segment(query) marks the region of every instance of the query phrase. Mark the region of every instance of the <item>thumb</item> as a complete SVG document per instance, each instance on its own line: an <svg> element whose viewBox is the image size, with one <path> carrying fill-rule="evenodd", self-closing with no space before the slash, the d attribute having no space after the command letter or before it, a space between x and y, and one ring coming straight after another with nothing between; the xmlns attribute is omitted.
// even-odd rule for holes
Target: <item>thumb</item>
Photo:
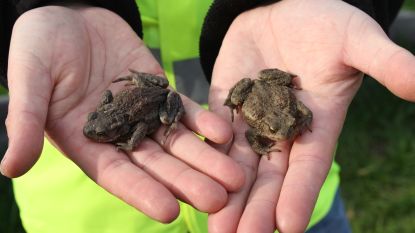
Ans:
<svg viewBox="0 0 415 233"><path fill-rule="evenodd" d="M366 17L354 17L350 22L349 29L347 32L346 45L345 49L346 53L345 59L345 63L360 70L374 78L396 95L404 99L411 101L415 101L415 57L408 51L392 42L375 21Z"/></svg>
<svg viewBox="0 0 415 233"><path fill-rule="evenodd" d="M43 146L44 130L48 109L52 86L51 81L46 71L36 59L25 56L18 56L11 49L9 59L9 68L8 72L9 92L10 99L9 102L8 115L6 121L7 132L9 139L9 145L0 167L2 174L11 178L20 176L27 172L35 163L39 157Z"/></svg>

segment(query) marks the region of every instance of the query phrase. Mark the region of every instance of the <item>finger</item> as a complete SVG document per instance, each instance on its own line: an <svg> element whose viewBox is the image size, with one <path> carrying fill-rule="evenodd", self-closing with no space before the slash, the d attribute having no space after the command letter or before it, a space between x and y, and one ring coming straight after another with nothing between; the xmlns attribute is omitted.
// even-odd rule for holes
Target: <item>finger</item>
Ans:
<svg viewBox="0 0 415 233"><path fill-rule="evenodd" d="M55 140L60 141L66 138L71 138L71 140L66 140L66 144L60 144L60 149L73 161L93 180L100 186L125 202L139 210L148 216L160 222L167 223L175 219L179 213L179 206L177 201L173 194L162 184L157 181L144 171L132 163L128 156L122 152L117 151L114 145L98 143L93 142L82 136L82 130L77 128L72 131L61 131L65 127L62 125L57 125L50 135ZM78 122L72 122L79 124L82 120L78 120Z"/></svg>
<svg viewBox="0 0 415 233"><path fill-rule="evenodd" d="M325 112L316 105L310 105L314 115L314 120L311 126L312 132L305 132L296 139L291 149L288 165L288 169L282 187L276 210L276 218L277 228L282 232L304 232L308 223L322 185L326 177L332 163L332 159L337 139L340 133L342 122L343 124L346 110L344 106L334 106L329 100L328 103L319 103L325 108L330 109Z"/></svg>
<svg viewBox="0 0 415 233"><path fill-rule="evenodd" d="M5 176L12 177L16 177L24 174L32 167L39 157L43 144L45 122L47 116L49 100L51 95L52 83L46 70L37 62L25 57L19 57L11 50L8 74L9 90L9 105L8 114L6 122L7 132L9 139L9 143L8 148L1 165L1 171ZM38 67L33 68L33 65Z"/></svg>
<svg viewBox="0 0 415 233"><path fill-rule="evenodd" d="M214 233L231 233L236 232L240 218L242 214L247 197L249 194L249 187L244 187L236 193L229 194L228 202L225 207L224 207L219 211L208 216L208 226L209 232ZM245 185L250 186L250 183Z"/></svg>
<svg viewBox="0 0 415 233"><path fill-rule="evenodd" d="M228 190L233 191L238 190L244 182L244 175L242 170L237 163L227 156L219 152L201 140L193 133L180 124L179 126L172 134L168 136L164 145L166 152L175 156L189 165L193 168L213 178ZM154 137L159 142L165 138L163 129L158 131Z"/></svg>
<svg viewBox="0 0 415 233"><path fill-rule="evenodd" d="M232 140L233 135L231 125L226 121L216 114L212 112L206 110L199 106L199 105L188 98L182 95L181 95L185 109L186 113L183 118L182 122L190 129L205 137L211 141L216 143L223 144L228 142Z"/></svg>
<svg viewBox="0 0 415 233"><path fill-rule="evenodd" d="M238 162L242 168L245 174L245 182L242 188L237 192L230 194L228 202L224 208L213 214L209 215L208 222L209 231L216 233L227 233L236 232L241 217L252 186L256 178L258 163L258 155L251 150L247 149L249 145L246 140L244 134L235 135L235 140L229 153L232 159Z"/></svg>
<svg viewBox="0 0 415 233"><path fill-rule="evenodd" d="M147 139L142 142L136 151L130 154L132 161L175 194L176 197L190 204L199 210L205 212L215 212L224 206L227 200L227 192L222 186L208 177L191 168L179 160L165 153L163 149L158 144L152 140Z"/></svg>
<svg viewBox="0 0 415 233"><path fill-rule="evenodd" d="M238 227L238 232L274 232L276 228L275 212L282 184L287 170L288 156L288 149L286 143L282 152L274 152L270 154L270 159L268 160L267 156L263 156L260 160L257 177L251 191Z"/></svg>
<svg viewBox="0 0 415 233"><path fill-rule="evenodd" d="M219 116L226 121L230 122L230 124L231 124L235 123L231 121L231 111L228 107L224 106L224 103L227 96L230 88L232 87L230 85L228 89L227 88L223 86L215 84L214 80L210 89L209 98L209 106L210 110ZM228 154L233 142L233 137L231 137L227 143L223 143L219 144L209 140L206 142L217 150L223 153Z"/></svg>
<svg viewBox="0 0 415 233"><path fill-rule="evenodd" d="M155 220L166 223L173 221L179 215L179 206L174 196L161 184L155 180L145 172L133 165L130 160L123 155L116 155L113 147L108 148L104 151L96 150L88 152L89 156L81 160L77 160L77 164L94 180L101 186L130 205L133 206ZM95 163L95 168L89 166Z"/></svg>
<svg viewBox="0 0 415 233"><path fill-rule="evenodd" d="M358 12L350 21L349 25L348 36L346 40L345 55L345 63L358 69L374 78L381 83L396 95L407 100L415 101L415 57L408 51L397 45L390 40L379 25L371 18L361 16L362 12Z"/></svg>

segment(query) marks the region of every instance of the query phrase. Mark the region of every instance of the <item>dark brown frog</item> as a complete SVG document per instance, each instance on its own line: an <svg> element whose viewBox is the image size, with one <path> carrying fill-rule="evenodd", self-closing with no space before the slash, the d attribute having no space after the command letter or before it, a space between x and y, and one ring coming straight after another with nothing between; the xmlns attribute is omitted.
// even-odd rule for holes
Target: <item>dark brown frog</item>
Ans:
<svg viewBox="0 0 415 233"><path fill-rule="evenodd" d="M130 70L131 74L128 76L119 78L112 82L128 81L127 88L121 91L114 96L110 90L105 91L100 103L94 112L90 113L83 130L85 136L97 142L110 142L115 144L117 148L126 151L131 151L148 135L156 131L162 124L168 126L164 134L166 139L176 126L179 120L184 114L184 108L180 96L175 92L167 89L169 84L167 79L150 74Z"/></svg>

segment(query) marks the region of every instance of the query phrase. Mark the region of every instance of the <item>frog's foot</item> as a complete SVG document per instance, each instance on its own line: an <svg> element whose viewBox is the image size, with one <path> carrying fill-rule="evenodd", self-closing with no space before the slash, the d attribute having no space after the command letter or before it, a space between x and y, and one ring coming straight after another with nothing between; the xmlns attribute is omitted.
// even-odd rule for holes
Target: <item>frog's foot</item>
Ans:
<svg viewBox="0 0 415 233"><path fill-rule="evenodd" d="M164 132L163 137L160 143L162 144L160 145L164 145L169 135L175 130L176 130L177 126L177 123L175 122L171 124L172 125L167 126L166 130Z"/></svg>
<svg viewBox="0 0 415 233"><path fill-rule="evenodd" d="M132 145L128 143L116 143L117 152L118 151L123 151L127 153L132 151L134 149Z"/></svg>
<svg viewBox="0 0 415 233"><path fill-rule="evenodd" d="M142 122L141 122L136 125L135 124L134 130L132 134L130 139L126 142L120 142L116 143L117 149L118 151L121 150L125 152L129 152L133 151L138 144L145 138L147 134L149 129L146 123Z"/></svg>
<svg viewBox="0 0 415 233"><path fill-rule="evenodd" d="M298 110L301 114L301 119L299 123L300 127L305 130L307 129L308 131L312 132L311 127L310 129L313 118L313 114L312 111L305 106L301 101L297 101L297 108Z"/></svg>
<svg viewBox="0 0 415 233"><path fill-rule="evenodd" d="M167 138L177 127L177 125L182 116L185 114L185 110L181 99L179 94L171 90L167 96L167 98L165 104L160 105L159 114L160 120L163 124L167 126L167 127L164 133L164 138L161 143L164 144Z"/></svg>
<svg viewBox="0 0 415 233"><path fill-rule="evenodd" d="M233 123L234 121L234 112L235 110L236 114L240 114L242 107L241 105L237 105L239 106L231 107L230 106L231 120Z"/></svg>
<svg viewBox="0 0 415 233"><path fill-rule="evenodd" d="M234 109L232 108L230 109L231 117L231 121L234 122Z"/></svg>
<svg viewBox="0 0 415 233"><path fill-rule="evenodd" d="M236 106L230 103L225 102L225 104L224 105L229 107L231 116L231 121L234 122L234 118L235 112L234 114L235 110L238 115L239 113L241 108L240 106Z"/></svg>
<svg viewBox="0 0 415 233"><path fill-rule="evenodd" d="M268 153L266 155L268 160L272 159L271 158L270 153L273 152L281 152L283 151L277 148L271 148L276 144L274 142L274 145L273 145L268 149Z"/></svg>
<svg viewBox="0 0 415 233"><path fill-rule="evenodd" d="M297 90L302 90L302 88L292 83L292 84L287 87Z"/></svg>
<svg viewBox="0 0 415 233"><path fill-rule="evenodd" d="M124 81L128 81L132 82L133 78L131 75L126 76L120 77L112 81L112 83L120 82ZM128 83L125 85L132 85L132 83Z"/></svg>

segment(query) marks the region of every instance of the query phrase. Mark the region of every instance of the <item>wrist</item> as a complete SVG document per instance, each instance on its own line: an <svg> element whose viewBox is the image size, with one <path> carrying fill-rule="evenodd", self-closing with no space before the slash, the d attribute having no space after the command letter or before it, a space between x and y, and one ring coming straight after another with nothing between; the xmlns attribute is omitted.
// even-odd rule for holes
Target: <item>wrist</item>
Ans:
<svg viewBox="0 0 415 233"><path fill-rule="evenodd" d="M213 66L218 55L223 40L230 26L236 17L242 13L257 7L279 2L279 0L254 0L248 1L226 0L215 0L211 6L208 12L203 25L200 40L200 59L203 70L209 82L212 75Z"/></svg>

